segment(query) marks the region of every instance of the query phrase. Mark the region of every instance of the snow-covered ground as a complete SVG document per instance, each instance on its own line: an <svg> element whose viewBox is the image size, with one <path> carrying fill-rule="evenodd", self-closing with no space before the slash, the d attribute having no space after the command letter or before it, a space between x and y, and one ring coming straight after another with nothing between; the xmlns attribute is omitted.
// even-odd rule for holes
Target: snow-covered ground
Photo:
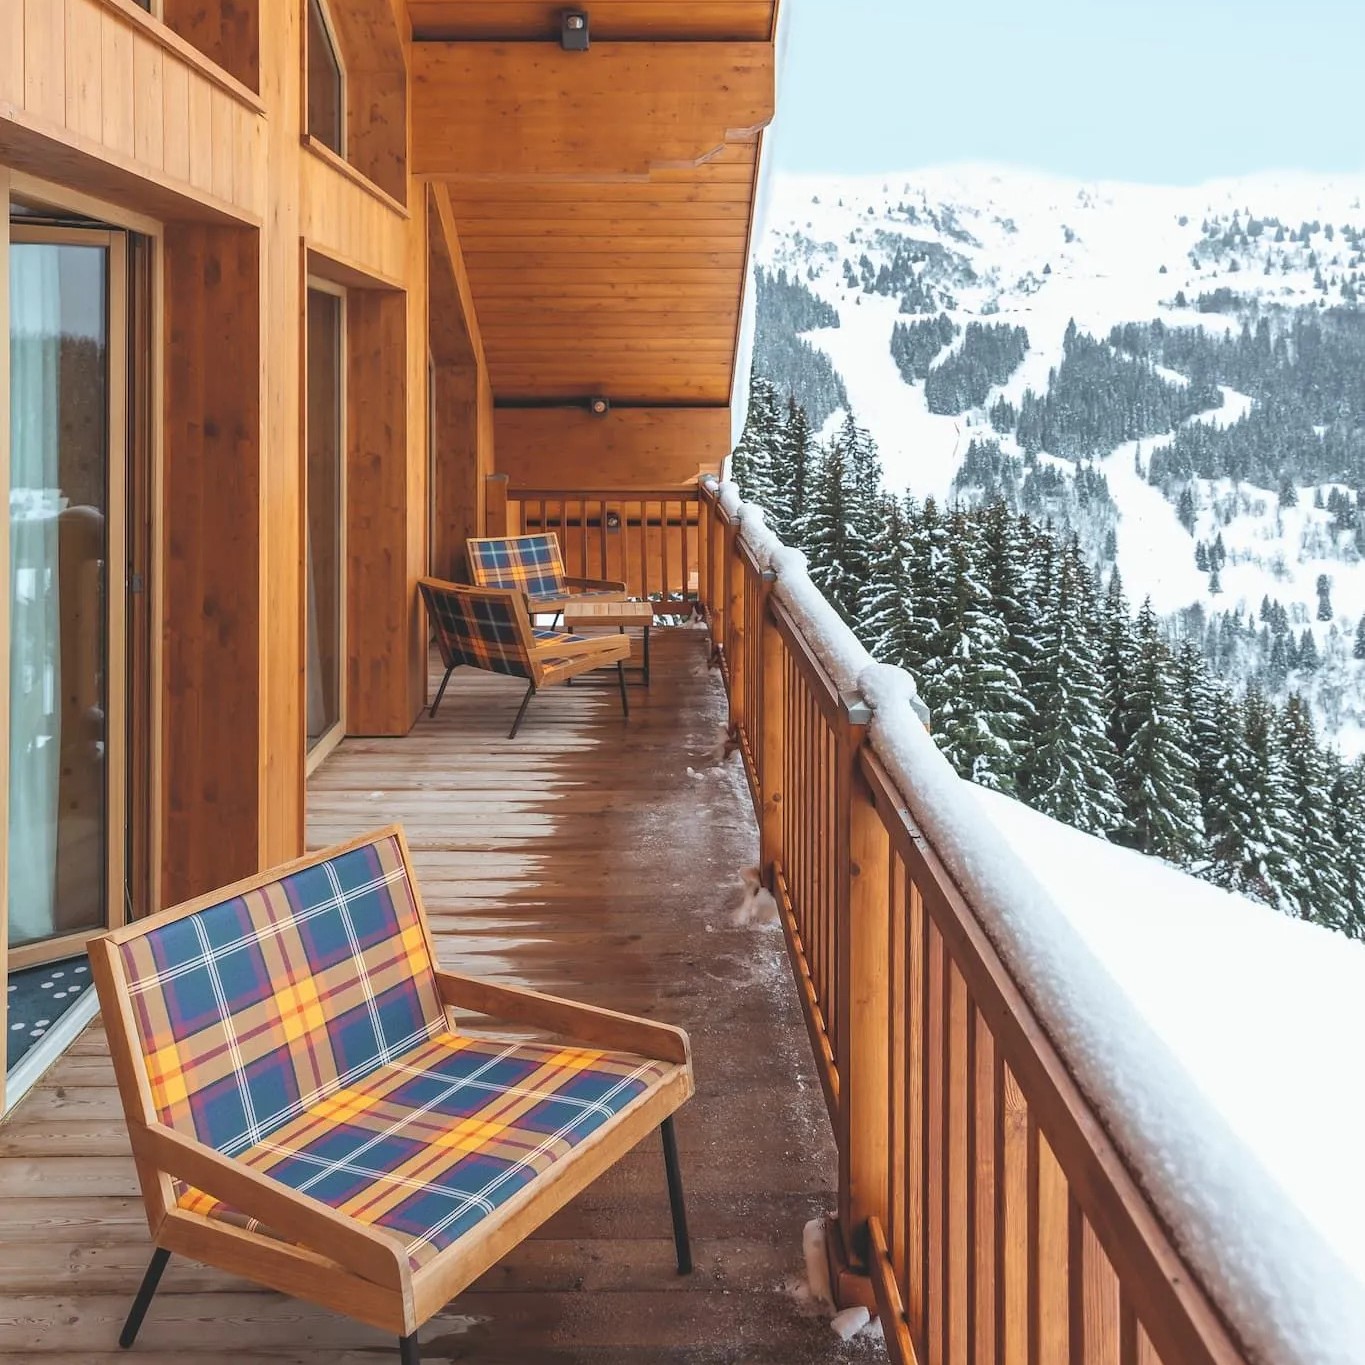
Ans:
<svg viewBox="0 0 1365 1365"><path fill-rule="evenodd" d="M1174 305L1182 290L1191 306L1200 294L1224 287L1292 308L1320 301L1309 254L1328 272L1345 277L1352 248L1327 226L1365 223L1365 178L1328 181L1286 174L1251 177L1190 188L1091 184L989 167L971 166L840 180L793 177L777 179L758 256L762 264L787 267L839 312L840 327L806 334L842 376L856 417L878 440L888 487L946 500L971 438L994 438L985 410L1001 395L1017 406L1026 390L1045 392L1069 323L1102 339L1117 324L1162 318L1169 326L1200 326L1219 334L1241 325L1234 317ZM1200 515L1193 535L1182 526L1171 503L1134 471L1135 445L1127 443L1100 462L1119 514L1117 561L1132 602L1148 596L1163 615L1200 603L1206 611L1258 611L1263 596L1279 600L1314 631L1320 655L1328 650L1332 624L1315 621L1317 576L1329 575L1338 631L1350 638L1365 607L1365 570L1312 517L1313 488L1300 490L1304 510L1285 517L1253 488L1227 525L1214 509L1227 490L1199 483ZM958 306L947 311L960 326L978 320L1026 327L1031 348L1021 367L974 412L944 417L928 412L923 385L906 385L889 352L900 301L847 286L842 267L866 254L875 266L890 260L898 247L947 253L924 277L945 279ZM1291 234L1315 220L1320 228L1309 242L1276 244L1268 228L1243 255L1242 269L1230 274L1227 259L1192 258L1207 222L1234 216L1280 219ZM1195 564L1196 541L1211 542L1220 531L1230 555L1217 596ZM1359 714L1339 708L1333 738L1348 756L1365 752L1365 700ZM1223 408L1192 419L1226 426L1246 414L1253 400L1225 388ZM1169 434L1141 442L1143 461L1172 438Z"/></svg>

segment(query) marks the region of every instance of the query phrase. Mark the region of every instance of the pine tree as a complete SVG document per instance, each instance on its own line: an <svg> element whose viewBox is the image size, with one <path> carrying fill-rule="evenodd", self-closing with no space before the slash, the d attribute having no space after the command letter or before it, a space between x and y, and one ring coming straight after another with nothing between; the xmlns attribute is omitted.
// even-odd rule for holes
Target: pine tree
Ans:
<svg viewBox="0 0 1365 1365"><path fill-rule="evenodd" d="M810 578L845 620L851 623L856 619L859 580L851 571L850 566L860 549L854 545L857 532L853 520L853 500L848 473L847 455L843 445L836 439L825 448L820 459L801 529L801 545L807 554Z"/></svg>
<svg viewBox="0 0 1365 1365"><path fill-rule="evenodd" d="M1192 860L1202 847L1203 837L1194 763L1189 756L1189 740L1179 714L1169 652L1161 635L1156 615L1148 598L1139 613L1134 635L1135 653L1130 682L1122 708L1122 723L1127 742L1119 752L1118 785L1126 815L1119 838L1130 846L1181 865Z"/></svg>
<svg viewBox="0 0 1365 1365"><path fill-rule="evenodd" d="M1255 796L1257 781L1255 757L1246 740L1244 711L1229 689L1219 687L1212 693L1210 717L1216 757L1204 809L1207 861L1197 868L1202 876L1225 889L1269 900L1262 872L1269 837L1262 824Z"/></svg>
<svg viewBox="0 0 1365 1365"><path fill-rule="evenodd" d="M1338 854L1343 896L1340 921L1333 926L1355 939L1365 939L1365 760L1359 759L1350 765L1337 764L1331 789L1332 831Z"/></svg>
<svg viewBox="0 0 1365 1365"><path fill-rule="evenodd" d="M1136 651L1128 605L1124 595L1119 571L1116 565L1111 572L1108 588L1098 621L1101 644L1101 666L1104 690L1103 697L1107 729L1111 743L1116 753L1123 753L1127 748L1130 736L1127 728L1126 709Z"/></svg>
<svg viewBox="0 0 1365 1365"><path fill-rule="evenodd" d="M1214 719L1214 699L1217 689L1210 679L1203 652L1189 637L1182 639L1175 655L1175 676L1176 693L1189 741L1189 753L1194 765L1196 790L1202 811L1207 811L1215 788L1220 757L1219 742Z"/></svg>
<svg viewBox="0 0 1365 1365"><path fill-rule="evenodd" d="M1311 716L1302 697L1291 695L1279 720L1279 740L1287 799L1284 832L1292 853L1286 862L1284 894L1300 916L1335 928L1342 918L1348 893L1332 831L1331 784L1327 760L1317 741Z"/></svg>
<svg viewBox="0 0 1365 1365"><path fill-rule="evenodd" d="M1246 824L1254 837L1248 840L1254 863L1245 870L1248 891L1272 905L1293 910L1285 891L1291 880L1290 867L1294 854L1286 833L1290 823L1288 795L1274 709L1256 688L1248 689L1244 709L1244 739L1252 759L1246 787L1250 798Z"/></svg>
<svg viewBox="0 0 1365 1365"><path fill-rule="evenodd" d="M1363 615L1356 631L1352 657L1357 660L1365 660L1365 615Z"/></svg>
<svg viewBox="0 0 1365 1365"><path fill-rule="evenodd" d="M846 571L858 585L865 583L868 577L876 539L882 524L882 471L877 445L868 431L858 426L850 413L843 423L837 439L844 449L849 490L849 516L853 539L847 550Z"/></svg>
<svg viewBox="0 0 1365 1365"><path fill-rule="evenodd" d="M772 492L773 475L782 426L778 394L775 386L763 377L756 375L751 380L749 405L744 430L730 460L730 476L738 486L744 499L766 508Z"/></svg>
<svg viewBox="0 0 1365 1365"><path fill-rule="evenodd" d="M1011 793L1015 788L1025 737L1022 683L1007 661L1007 634L1003 624L994 613L982 568L978 539L966 514L955 513L950 526L941 672L938 677L939 702L934 710L936 742L961 775L982 786Z"/></svg>
<svg viewBox="0 0 1365 1365"><path fill-rule="evenodd" d="M911 613L911 523L904 503L894 495L883 495L880 502L881 525L874 541L868 576L859 589L856 632L871 654L881 662L907 666L915 656L910 636L913 619Z"/></svg>
<svg viewBox="0 0 1365 1365"><path fill-rule="evenodd" d="M781 447L781 465L786 481L786 518L780 525L774 524L779 533L794 538L795 529L803 518L812 475L814 442L805 408L793 398L789 399L787 420L782 434Z"/></svg>
<svg viewBox="0 0 1365 1365"><path fill-rule="evenodd" d="M947 531L934 498L927 498L917 515L910 515L911 589L908 605L910 616L907 655L903 663L917 679L920 691L931 711L936 709L940 692L939 680L943 659L943 624L946 614L945 588L948 557Z"/></svg>
<svg viewBox="0 0 1365 1365"><path fill-rule="evenodd" d="M1333 617L1333 610L1330 598L1331 581L1326 574L1320 574L1317 579L1316 590L1318 599L1317 616L1318 621L1331 621Z"/></svg>
<svg viewBox="0 0 1365 1365"><path fill-rule="evenodd" d="M1045 602L1039 652L1044 663L1035 690L1036 736L1023 768L1024 797L1034 808L1085 831L1106 837L1121 826L1124 814L1112 773L1118 764L1106 723L1098 641L1093 626L1093 587L1078 547L1074 542L1061 559L1055 592Z"/></svg>
<svg viewBox="0 0 1365 1365"><path fill-rule="evenodd" d="M1021 680L1024 689L1020 698L1026 722L1033 720L1034 710L1028 699L1042 667L1047 667L1040 654L1041 609L1052 595L1035 592L1033 585L1028 520L1014 515L1003 500L998 499L978 514L981 525L981 565L993 612L1005 628L1005 660L1010 671Z"/></svg>

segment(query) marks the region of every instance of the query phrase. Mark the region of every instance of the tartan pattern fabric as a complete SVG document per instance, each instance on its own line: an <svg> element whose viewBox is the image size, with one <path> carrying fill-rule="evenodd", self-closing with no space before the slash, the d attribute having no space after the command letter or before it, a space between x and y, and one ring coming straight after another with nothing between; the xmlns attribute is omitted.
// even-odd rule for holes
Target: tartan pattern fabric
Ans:
<svg viewBox="0 0 1365 1365"><path fill-rule="evenodd" d="M479 586L522 590L533 603L538 599L551 600L566 596L565 575L558 539L551 533L512 537L472 538L466 544L475 583Z"/></svg>
<svg viewBox="0 0 1365 1365"><path fill-rule="evenodd" d="M230 1156L238 1156L336 1094L349 1091L378 1069L447 1029L430 956L398 842L392 835L156 928L119 946L136 1033L158 1120Z"/></svg>
<svg viewBox="0 0 1365 1365"><path fill-rule="evenodd" d="M351 1217L400 1238L412 1269L420 1267L496 1210L668 1074L671 1065L621 1053L445 1034L392 1059L357 1083L329 1095L237 1157L241 1162ZM276 1237L270 1229L200 1192L189 1189L179 1198L180 1207Z"/></svg>
<svg viewBox="0 0 1365 1365"><path fill-rule="evenodd" d="M425 582L420 585L435 632L444 665L448 668L463 664L485 670L531 680L533 673L529 652L519 626L515 600L498 591L489 592L455 586L437 588Z"/></svg>
<svg viewBox="0 0 1365 1365"><path fill-rule="evenodd" d="M533 631L536 648L550 650L556 645L585 643L588 638L567 632L541 627L535 627Z"/></svg>

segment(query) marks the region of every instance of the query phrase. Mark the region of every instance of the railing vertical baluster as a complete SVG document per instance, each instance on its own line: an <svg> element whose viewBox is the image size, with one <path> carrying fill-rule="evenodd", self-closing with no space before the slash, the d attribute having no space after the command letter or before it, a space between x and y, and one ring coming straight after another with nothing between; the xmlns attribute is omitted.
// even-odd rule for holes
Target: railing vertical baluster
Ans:
<svg viewBox="0 0 1365 1365"><path fill-rule="evenodd" d="M599 513L598 517L599 533L599 564L598 577L607 580L610 576L608 569L608 503L604 496L599 501Z"/></svg>
<svg viewBox="0 0 1365 1365"><path fill-rule="evenodd" d="M640 597L645 600L650 600L648 516L648 505L644 500L640 500L638 507L639 545L639 567L641 583Z"/></svg>
<svg viewBox="0 0 1365 1365"><path fill-rule="evenodd" d="M765 570L761 592L758 628L760 643L759 691L761 716L761 730L759 767L762 809L760 815L760 863L765 880L776 895L775 869L786 862L783 841L785 822L784 806L787 691L782 641L769 611L769 605L776 577L772 570Z"/></svg>
<svg viewBox="0 0 1365 1365"><path fill-rule="evenodd" d="M743 643L744 623L743 619L745 570L740 560L737 546L738 524L733 522L727 527L726 544L726 582L727 622L726 655L729 666L729 726L737 734L745 719L744 696L745 661Z"/></svg>
<svg viewBox="0 0 1365 1365"><path fill-rule="evenodd" d="M695 505L695 500L690 498L681 502L681 524L682 594L685 602L690 600L692 573L690 547L690 508Z"/></svg>
<svg viewBox="0 0 1365 1365"><path fill-rule="evenodd" d="M662 566L661 595L666 600L671 593L672 583L670 569L669 541L670 537L669 502L666 498L661 500L660 509L660 533Z"/></svg>
<svg viewBox="0 0 1365 1365"><path fill-rule="evenodd" d="M868 788L857 768L857 754L869 717L863 701L845 697L843 722L836 732L836 810L841 819L834 833L837 853L835 918L838 983L840 1104L838 1120L840 1248L850 1269L864 1270L867 1260L866 1228L869 1217L887 1221L889 1142L887 1110L889 979L888 965L890 840Z"/></svg>

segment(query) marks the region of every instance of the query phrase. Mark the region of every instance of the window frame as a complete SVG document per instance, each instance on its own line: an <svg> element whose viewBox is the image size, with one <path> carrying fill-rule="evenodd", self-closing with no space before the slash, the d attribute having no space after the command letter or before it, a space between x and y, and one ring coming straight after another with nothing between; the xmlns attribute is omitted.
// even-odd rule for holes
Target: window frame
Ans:
<svg viewBox="0 0 1365 1365"><path fill-rule="evenodd" d="M303 0L304 9L303 96L304 134L341 158L349 162L348 111L348 93L349 77L341 43L327 0ZM338 130L338 146L334 147L313 126L311 118L311 104L314 31L313 15L316 10L326 39L331 60L337 71ZM156 5L161 0L151 0Z"/></svg>

